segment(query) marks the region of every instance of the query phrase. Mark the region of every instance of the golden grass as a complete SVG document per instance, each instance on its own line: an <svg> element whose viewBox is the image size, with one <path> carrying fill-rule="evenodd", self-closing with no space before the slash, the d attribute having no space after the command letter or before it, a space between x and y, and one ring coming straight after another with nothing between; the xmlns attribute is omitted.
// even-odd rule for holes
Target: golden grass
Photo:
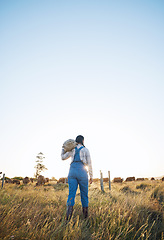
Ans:
<svg viewBox="0 0 164 240"><path fill-rule="evenodd" d="M64 184L58 184L52 183L41 187L37 187L33 184L25 186L23 185L18 186L10 184L5 184L4 188L0 190L0 238L5 240L10 239L31 239L44 240L57 239L72 240L89 239L134 240L144 239L155 240L160 240L164 239L163 233L164 231L164 183L160 181L144 181L144 182L118 183L112 183L112 191L109 191L107 182L104 186L105 192L100 191L99 183L93 183L89 188L89 216L88 220L84 220L82 214L79 189L77 193L73 216L70 222L66 223L65 219L66 209L66 203L68 192L68 186Z"/></svg>

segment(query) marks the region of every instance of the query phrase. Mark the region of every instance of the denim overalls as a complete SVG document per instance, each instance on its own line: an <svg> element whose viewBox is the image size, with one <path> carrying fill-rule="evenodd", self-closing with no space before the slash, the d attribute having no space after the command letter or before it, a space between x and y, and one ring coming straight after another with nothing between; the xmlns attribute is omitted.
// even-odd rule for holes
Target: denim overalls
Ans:
<svg viewBox="0 0 164 240"><path fill-rule="evenodd" d="M79 183L82 207L88 207L88 175L84 165L80 159L80 151L83 147L83 146L78 149L76 146L75 150L75 154L73 162L71 164L68 177L69 191L69 193L67 201L67 206L74 206L75 202L76 190L77 192L78 185Z"/></svg>

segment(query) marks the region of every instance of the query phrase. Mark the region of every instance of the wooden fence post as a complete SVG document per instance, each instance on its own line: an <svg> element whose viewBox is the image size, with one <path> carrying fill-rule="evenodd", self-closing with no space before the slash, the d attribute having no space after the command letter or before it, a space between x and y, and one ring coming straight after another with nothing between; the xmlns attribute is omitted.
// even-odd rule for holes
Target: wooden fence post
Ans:
<svg viewBox="0 0 164 240"><path fill-rule="evenodd" d="M100 169L100 181L101 189L104 193L103 179L103 174Z"/></svg>
<svg viewBox="0 0 164 240"><path fill-rule="evenodd" d="M3 187L5 178L5 174L3 174L2 185L2 189Z"/></svg>
<svg viewBox="0 0 164 240"><path fill-rule="evenodd" d="M109 184L109 190L111 190L111 186L110 175L110 171L108 171Z"/></svg>

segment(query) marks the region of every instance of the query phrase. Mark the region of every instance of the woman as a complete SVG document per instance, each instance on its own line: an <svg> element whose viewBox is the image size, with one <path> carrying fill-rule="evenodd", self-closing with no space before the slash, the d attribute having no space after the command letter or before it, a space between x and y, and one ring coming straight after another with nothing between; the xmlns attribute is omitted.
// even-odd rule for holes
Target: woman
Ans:
<svg viewBox="0 0 164 240"><path fill-rule="evenodd" d="M88 217L88 175L86 167L87 165L90 177L90 183L91 185L93 180L92 167L91 160L89 151L84 145L84 138L81 134L76 137L77 146L76 148L69 152L65 152L63 148L62 149L61 157L63 161L64 160L68 159L70 157L72 159L68 176L69 192L68 198L67 201L67 212L66 216L67 220L71 218L73 210L73 207L75 203L75 200L76 192L79 184L80 189L81 203L82 203L84 219Z"/></svg>

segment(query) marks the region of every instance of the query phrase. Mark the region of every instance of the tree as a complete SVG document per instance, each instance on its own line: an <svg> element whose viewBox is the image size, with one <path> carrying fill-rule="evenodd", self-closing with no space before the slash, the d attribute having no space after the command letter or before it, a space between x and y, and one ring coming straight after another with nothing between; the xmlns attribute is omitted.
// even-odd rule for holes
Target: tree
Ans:
<svg viewBox="0 0 164 240"><path fill-rule="evenodd" d="M37 163L35 167L36 171L35 176L37 179L38 177L42 171L48 170L43 163L43 161L45 158L43 153L41 151L36 157L36 163Z"/></svg>

